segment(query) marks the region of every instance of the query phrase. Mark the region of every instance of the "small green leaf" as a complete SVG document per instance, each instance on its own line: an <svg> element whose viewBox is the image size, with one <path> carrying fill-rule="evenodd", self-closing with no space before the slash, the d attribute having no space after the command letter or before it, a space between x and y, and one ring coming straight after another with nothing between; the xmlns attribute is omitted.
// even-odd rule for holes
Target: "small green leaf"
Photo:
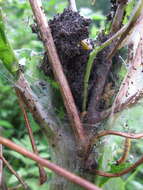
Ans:
<svg viewBox="0 0 143 190"><path fill-rule="evenodd" d="M5 120L0 120L0 126L6 128L13 128L13 125L9 122Z"/></svg>
<svg viewBox="0 0 143 190"><path fill-rule="evenodd" d="M102 20L105 20L107 18L101 14L93 14L91 17L91 19L96 20L100 20L98 21Z"/></svg>

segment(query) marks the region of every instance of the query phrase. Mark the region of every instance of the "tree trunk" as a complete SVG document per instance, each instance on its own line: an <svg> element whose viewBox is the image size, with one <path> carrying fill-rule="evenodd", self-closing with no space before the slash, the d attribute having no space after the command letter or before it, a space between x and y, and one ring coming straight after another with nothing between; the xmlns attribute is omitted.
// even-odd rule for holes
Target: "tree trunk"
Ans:
<svg viewBox="0 0 143 190"><path fill-rule="evenodd" d="M66 169L71 172L76 174L84 178L89 180L90 182L94 182L95 176L96 175L91 174L84 170L84 160L78 154L79 147L77 146L74 134L69 123L65 124L63 122L63 125L59 127L58 135L54 138L48 138L48 141L52 151L51 150L52 153L51 158L52 156L52 161L58 165ZM72 183L64 178L54 174L53 173L52 180L50 183L50 190L80 190L84 188Z"/></svg>

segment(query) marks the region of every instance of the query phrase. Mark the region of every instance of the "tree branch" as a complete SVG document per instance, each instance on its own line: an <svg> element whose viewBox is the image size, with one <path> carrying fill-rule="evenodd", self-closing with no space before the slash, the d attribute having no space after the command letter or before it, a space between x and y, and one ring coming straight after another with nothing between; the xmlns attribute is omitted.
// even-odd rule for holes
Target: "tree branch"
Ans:
<svg viewBox="0 0 143 190"><path fill-rule="evenodd" d="M37 162L41 165L47 168L48 168L57 174L65 178L74 183L75 183L88 190L102 190L96 186L88 181L68 171L55 164L50 162L50 161L44 159L31 152L20 146L5 138L1 137L0 138L0 144L4 144L3 145L8 147L13 150L14 150L19 153Z"/></svg>
<svg viewBox="0 0 143 190"><path fill-rule="evenodd" d="M35 142L34 137L31 126L30 127L30 123L28 117L28 116L24 107L23 101L20 93L17 89L16 91L19 102L20 107L23 113L24 118L27 130L28 130L28 132L31 143L33 151L35 154L39 155L37 147ZM40 179L40 184L42 184L46 182L47 181L47 177L46 173L44 169L41 165L38 164L40 178L39 181Z"/></svg>
<svg viewBox="0 0 143 190"><path fill-rule="evenodd" d="M29 187L22 178L20 175L19 177L19 175L12 167L4 157L2 156L1 158L4 163L10 171L18 180L22 185L23 186L25 190L29 190Z"/></svg>
<svg viewBox="0 0 143 190"><path fill-rule="evenodd" d="M69 4L69 7L71 10L76 12L77 10L76 4L76 0L68 0Z"/></svg>
<svg viewBox="0 0 143 190"><path fill-rule="evenodd" d="M143 133L133 134L135 133L127 133L116 131L109 130L105 130L101 132L93 137L92 138L91 142L92 142L93 145L97 139L103 137L103 136L112 135L119 136L132 139L139 139L143 138Z"/></svg>
<svg viewBox="0 0 143 190"><path fill-rule="evenodd" d="M121 1L119 0L117 2L118 4L116 12L113 20L110 32L112 35L112 33L116 33L121 27L124 15L125 10L124 10L128 0Z"/></svg>
<svg viewBox="0 0 143 190"><path fill-rule="evenodd" d="M55 128L57 129L58 128L57 123L52 121L52 120L47 112L40 103L37 97L34 93L30 87L29 83L27 81L22 73L20 73L18 81L15 84L15 89L21 93L21 96L24 102L30 111L41 126L46 128L48 133L50 133L47 135L49 135L53 138L54 134L55 136L54 132Z"/></svg>
<svg viewBox="0 0 143 190"><path fill-rule="evenodd" d="M66 78L63 72L63 70L58 56L56 50L53 40L51 32L47 22L44 14L37 0L29 0L32 9L40 31L43 42L49 58L50 62L52 66L53 72L57 81L58 81L60 87L61 93L63 97L64 103L68 113L70 120L76 136L78 141L79 139L82 143L85 139L85 136L82 124L81 123L78 113L73 97Z"/></svg>

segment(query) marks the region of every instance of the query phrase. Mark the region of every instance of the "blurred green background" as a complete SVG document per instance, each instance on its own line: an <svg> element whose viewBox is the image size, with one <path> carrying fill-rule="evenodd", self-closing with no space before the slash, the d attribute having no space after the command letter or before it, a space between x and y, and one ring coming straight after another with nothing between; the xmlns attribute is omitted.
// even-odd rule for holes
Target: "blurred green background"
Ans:
<svg viewBox="0 0 143 190"><path fill-rule="evenodd" d="M33 18L31 10L27 0L0 0L0 6L3 10L6 24L7 35L21 63L26 62L30 63L34 56L39 56L43 51L42 44L37 39L36 35L32 34L30 26L33 22ZM31 151L31 145L27 133L21 111L20 111L15 93L12 87L13 82L12 79L8 79L3 68L1 66L0 75L0 125L3 129L3 136L11 139L18 144L25 147ZM78 9L83 16L90 18L94 21L90 29L90 36L95 39L99 31L105 27L106 18L106 14L110 11L110 2L106 0L96 0L95 6L94 4L93 6L90 0L76 0ZM28 184L33 190L38 190L39 188L42 190L47 190L48 183L39 187L37 178L38 174L38 170L34 162L18 154L13 151L4 148L4 154L8 160L19 174L24 177L25 180ZM141 166L131 174L126 176L122 178L110 179L104 186L104 190L115 190L115 181L117 185L116 189L121 190L125 189L130 190L136 189L137 190L143 190L143 182L141 177L143 173L143 166ZM41 135L40 129L29 114L31 124L40 155L46 159L50 159L50 150L46 147L48 147L46 139ZM67 0L43 0L44 8L48 19L52 18L56 14L62 12L65 7L67 7ZM14 176L5 168L5 173L6 181L8 185L9 189L11 189L19 184ZM140 111L143 107L136 107L132 112L132 121L130 121L130 125L133 125L140 129L140 123L137 123L138 117L142 115ZM143 152L141 140L139 143L133 142L133 155L137 155L137 159ZM51 171L47 170L49 181L51 176ZM101 184L102 179L98 178L98 183ZM119 124L123 117L123 115L117 124ZM119 145L122 142L117 140ZM18 187L17 189L23 189Z"/></svg>

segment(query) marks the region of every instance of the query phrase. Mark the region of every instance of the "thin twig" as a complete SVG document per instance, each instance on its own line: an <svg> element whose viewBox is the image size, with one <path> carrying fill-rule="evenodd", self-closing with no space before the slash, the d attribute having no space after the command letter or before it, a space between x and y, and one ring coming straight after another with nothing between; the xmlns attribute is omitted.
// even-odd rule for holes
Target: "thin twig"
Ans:
<svg viewBox="0 0 143 190"><path fill-rule="evenodd" d="M77 139L83 143L85 140L85 136L83 127L80 120L79 116L73 97L66 78L63 72L63 70L57 53L49 26L45 16L41 8L41 6L39 6L38 0L29 0L34 15L41 34L41 36L51 64L52 66L53 72L57 81L58 81L62 96L63 96L64 103L68 113L69 117Z"/></svg>
<svg viewBox="0 0 143 190"><path fill-rule="evenodd" d="M125 162L129 154L129 153L131 146L131 139L130 138L126 138L125 140L123 154L121 158L120 158L116 161L117 165L121 164Z"/></svg>
<svg viewBox="0 0 143 190"><path fill-rule="evenodd" d="M1 158L4 163L10 171L18 180L22 185L23 186L25 190L29 190L29 188L27 184L25 182L23 178L22 180L22 178L12 167L4 157L2 156Z"/></svg>
<svg viewBox="0 0 143 190"><path fill-rule="evenodd" d="M1 137L0 138L0 143L21 154L37 162L43 166L50 169L51 170L57 174L65 178L74 183L75 183L88 190L102 190L90 182L70 172L55 164L50 162L50 161L44 159L31 152L20 146L14 143L8 139Z"/></svg>
<svg viewBox="0 0 143 190"><path fill-rule="evenodd" d="M143 157L141 157L141 158L128 168L118 173L111 173L105 172L98 170L95 171L96 174L101 176L108 177L118 177L126 174L130 172L137 167L142 164L143 164Z"/></svg>
<svg viewBox="0 0 143 190"><path fill-rule="evenodd" d="M34 153L38 155L38 151L36 146L33 134L30 124L27 113L24 107L23 102L21 98L20 94L17 90L17 93L19 104L24 116L24 118L26 125L29 135L32 147Z"/></svg>
<svg viewBox="0 0 143 190"><path fill-rule="evenodd" d="M132 139L139 139L143 138L143 133L133 134L135 133L127 133L116 131L109 130L105 130L101 132L93 137L92 138L91 142L92 142L93 145L97 139L103 137L103 136L112 135L119 136Z"/></svg>
<svg viewBox="0 0 143 190"><path fill-rule="evenodd" d="M108 117L112 114L113 115L115 113L122 111L122 110L128 108L126 107L130 107L136 104L143 96L143 91L139 91L137 92L128 98L127 98L125 102L121 104L115 104L115 106L113 110L113 105L110 109L109 107L108 109L101 112L97 112L99 113L98 116L98 117L91 116L91 118L89 114L88 118L89 116L89 120L93 121L93 125L94 125L99 122L102 121ZM95 113L94 115L96 115ZM114 106L114 103L113 104Z"/></svg>
<svg viewBox="0 0 143 190"><path fill-rule="evenodd" d="M37 147L35 142L34 137L31 126L30 125L30 124L27 113L24 107L24 102L23 104L22 98L19 91L17 89L16 91L19 102L20 107L23 113L25 122L26 123L26 127L28 131L29 136L31 143L33 151L35 154L39 155ZM40 177L40 184L42 184L46 182L47 181L47 177L46 173L44 169L41 165L38 164L39 171Z"/></svg>
<svg viewBox="0 0 143 190"><path fill-rule="evenodd" d="M76 4L76 0L68 0L69 4L69 7L71 10L76 12L77 10Z"/></svg>
<svg viewBox="0 0 143 190"><path fill-rule="evenodd" d="M120 28L122 24L125 10L125 7L127 3L127 0L119 2L118 1L118 6L113 20L111 28L110 33L114 33L118 31Z"/></svg>
<svg viewBox="0 0 143 190"><path fill-rule="evenodd" d="M110 173L98 170L92 171L93 172L98 175L106 177L118 177L126 174L130 172L141 164L143 163L143 157L140 158L140 159L128 168L118 173ZM102 137L108 135L115 135L127 138L134 139L138 139L143 138L143 133L136 134L132 133L126 133L114 131L110 131L110 130L108 131L104 131L100 133L100 134L95 137L97 138Z"/></svg>

